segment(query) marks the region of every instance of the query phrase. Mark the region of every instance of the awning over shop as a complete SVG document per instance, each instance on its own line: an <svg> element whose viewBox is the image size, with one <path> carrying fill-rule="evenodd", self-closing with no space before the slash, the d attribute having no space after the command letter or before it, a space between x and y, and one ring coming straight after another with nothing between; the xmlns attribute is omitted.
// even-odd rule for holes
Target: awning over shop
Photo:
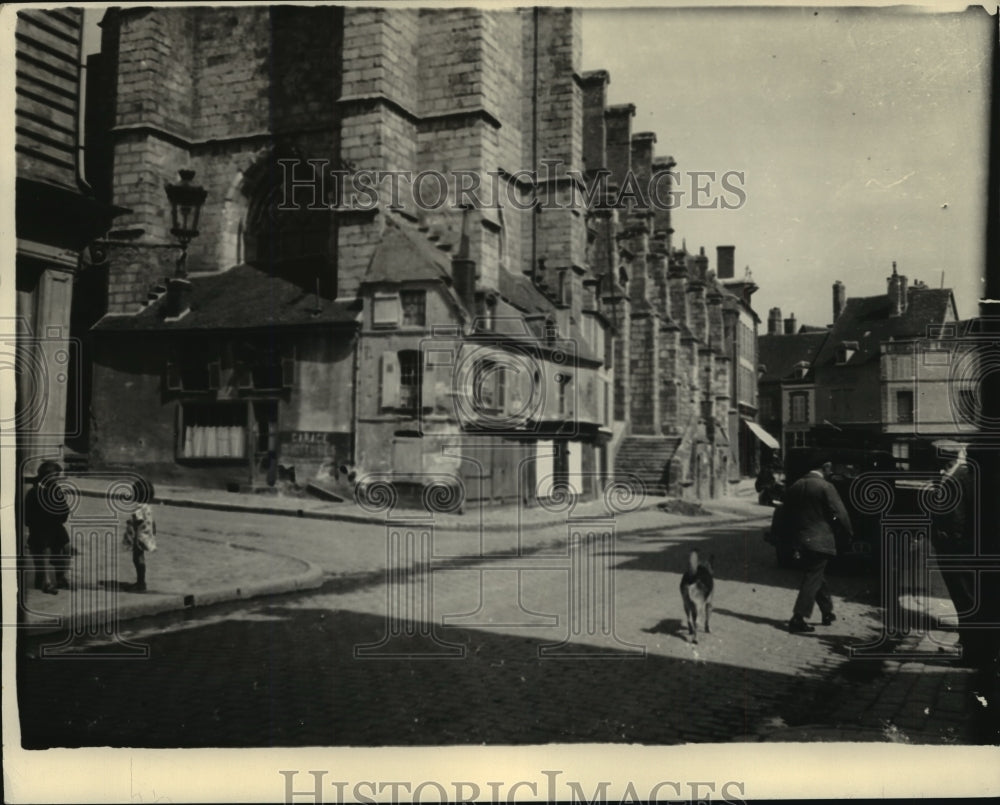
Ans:
<svg viewBox="0 0 1000 805"><path fill-rule="evenodd" d="M780 449L778 441L759 425L744 419L743 422L748 428L763 444L772 449Z"/></svg>

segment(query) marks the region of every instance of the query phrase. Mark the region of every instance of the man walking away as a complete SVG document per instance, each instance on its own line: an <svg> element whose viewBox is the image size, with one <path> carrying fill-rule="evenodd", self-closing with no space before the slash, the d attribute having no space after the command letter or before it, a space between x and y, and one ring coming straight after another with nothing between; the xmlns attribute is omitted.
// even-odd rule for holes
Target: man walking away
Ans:
<svg viewBox="0 0 1000 805"><path fill-rule="evenodd" d="M783 504L786 527L800 555L804 575L789 625L790 633L803 633L816 631L806 620L812 616L814 602L820 608L823 625L829 625L836 620L832 601L824 576L827 563L837 552L837 530L842 529L849 538L853 536L850 520L843 503L834 486L829 481L833 466L828 462L818 462L812 470L786 490Z"/></svg>

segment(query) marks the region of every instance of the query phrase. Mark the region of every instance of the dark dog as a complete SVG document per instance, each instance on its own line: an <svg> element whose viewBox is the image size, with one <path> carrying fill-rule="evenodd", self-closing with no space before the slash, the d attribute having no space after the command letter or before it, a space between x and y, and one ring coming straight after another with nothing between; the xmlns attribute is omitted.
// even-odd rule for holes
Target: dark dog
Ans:
<svg viewBox="0 0 1000 805"><path fill-rule="evenodd" d="M699 555L697 550L690 552L689 565L680 582L680 589L688 624L689 632L693 637L692 642L697 643L697 624L699 609L704 613L704 632L710 633L710 617L712 606L714 583L712 567L714 560L714 555L705 563L699 562Z"/></svg>

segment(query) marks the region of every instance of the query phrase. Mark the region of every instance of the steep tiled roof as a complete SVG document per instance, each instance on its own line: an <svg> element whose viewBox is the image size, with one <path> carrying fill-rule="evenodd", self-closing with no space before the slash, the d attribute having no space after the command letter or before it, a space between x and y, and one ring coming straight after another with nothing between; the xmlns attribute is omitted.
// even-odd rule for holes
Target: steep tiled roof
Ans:
<svg viewBox="0 0 1000 805"><path fill-rule="evenodd" d="M421 280L442 280L451 284L451 258L448 253L434 245L416 225L403 221L391 214L386 216L385 231L363 278L363 283L392 282L401 282Z"/></svg>
<svg viewBox="0 0 1000 805"><path fill-rule="evenodd" d="M797 363L805 361L811 364L819 353L829 334L824 332L810 332L786 335L763 335L758 337L758 360L765 368L764 374L760 377L759 382L773 382L789 377Z"/></svg>
<svg viewBox="0 0 1000 805"><path fill-rule="evenodd" d="M164 312L166 297L162 296L135 315L106 315L92 329L99 331L184 331L206 329L245 329L279 325L324 324L350 324L357 321L360 309L347 303L321 298L317 301L316 295L285 278L271 275L251 265L241 265L218 274L191 278L190 312L176 320L167 320Z"/></svg>
<svg viewBox="0 0 1000 805"><path fill-rule="evenodd" d="M849 360L848 365L860 364L878 358L881 343L894 339L920 338L928 336L928 326L943 322L950 312L955 319L954 298L950 289L910 289L908 293L907 309L899 316L890 316L890 301L887 295L848 299L844 308L834 324L827 341L816 360L815 365L819 367L835 363L837 346L846 341L858 342L857 350Z"/></svg>

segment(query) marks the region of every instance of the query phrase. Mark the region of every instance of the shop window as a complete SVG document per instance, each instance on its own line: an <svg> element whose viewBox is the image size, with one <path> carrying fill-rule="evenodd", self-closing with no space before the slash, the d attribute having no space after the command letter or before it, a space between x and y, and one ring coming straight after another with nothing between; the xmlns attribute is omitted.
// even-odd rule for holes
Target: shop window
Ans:
<svg viewBox="0 0 1000 805"><path fill-rule="evenodd" d="M177 453L180 458L193 459L239 459L246 455L246 446L247 409L244 403L224 404L183 404L179 409L179 420Z"/></svg>

